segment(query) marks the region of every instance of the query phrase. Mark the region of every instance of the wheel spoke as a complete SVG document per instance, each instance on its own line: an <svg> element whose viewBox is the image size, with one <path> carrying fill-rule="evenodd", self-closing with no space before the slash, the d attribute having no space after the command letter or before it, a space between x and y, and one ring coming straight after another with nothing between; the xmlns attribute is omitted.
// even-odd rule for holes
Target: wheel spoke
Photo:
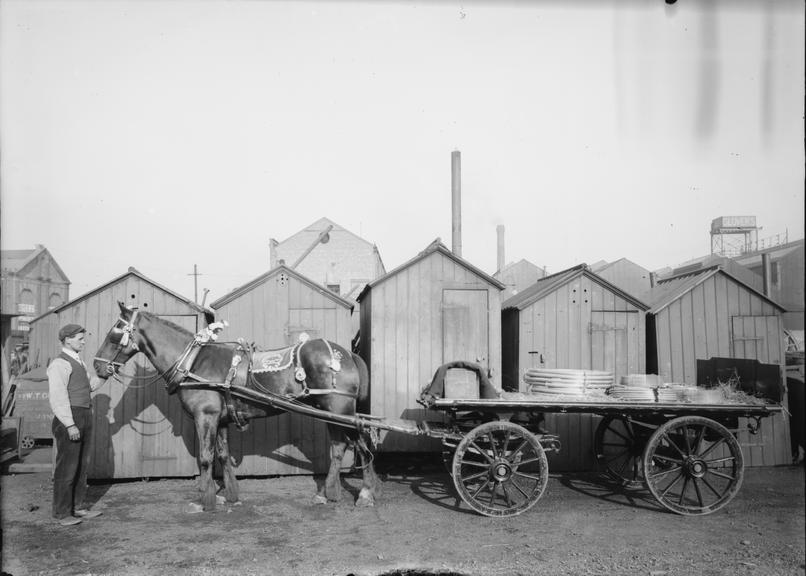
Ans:
<svg viewBox="0 0 806 576"><path fill-rule="evenodd" d="M707 460L706 463L711 464L721 463L729 461L735 461L735 457L733 456L727 456L729 457L720 458L712 460Z"/></svg>
<svg viewBox="0 0 806 576"><path fill-rule="evenodd" d="M531 458L524 460L523 460L517 463L518 466L523 466L523 465L535 462L539 462L541 458L537 457L533 457L535 458Z"/></svg>
<svg viewBox="0 0 806 576"><path fill-rule="evenodd" d="M510 483L526 498L529 499L529 495L514 481L514 476L510 479Z"/></svg>
<svg viewBox="0 0 806 576"><path fill-rule="evenodd" d="M666 497L666 495L684 475L682 470L680 470L680 472L676 478L671 482L661 494L661 496Z"/></svg>
<svg viewBox="0 0 806 576"><path fill-rule="evenodd" d="M493 457L492 459L486 450L482 450L476 443L475 441L471 441L469 446L471 446L491 464L493 463Z"/></svg>
<svg viewBox="0 0 806 576"><path fill-rule="evenodd" d="M614 461L626 455L629 455L629 451L625 449L614 455L608 458L605 458L605 462L609 464L609 463Z"/></svg>
<svg viewBox="0 0 806 576"><path fill-rule="evenodd" d="M669 462L677 464L682 464L683 460L681 460L666 456L655 453L652 457L654 461L655 460L659 460L667 462Z"/></svg>
<svg viewBox="0 0 806 576"><path fill-rule="evenodd" d="M518 471L513 471L513 476L518 476L531 479L532 480L539 482L541 481L541 476L539 475L535 475L522 472Z"/></svg>
<svg viewBox="0 0 806 576"><path fill-rule="evenodd" d="M464 459L459 462L463 465L464 465L487 468L489 467L489 463L487 462L469 461Z"/></svg>
<svg viewBox="0 0 806 576"><path fill-rule="evenodd" d="M736 477L709 469L709 471L708 472L714 475L731 481L735 481Z"/></svg>
<svg viewBox="0 0 806 576"><path fill-rule="evenodd" d="M683 486L681 490L680 495L678 502L678 504L682 506L683 500L684 499L686 490L688 486L689 478L690 477L686 476L684 478Z"/></svg>
<svg viewBox="0 0 806 576"><path fill-rule="evenodd" d="M484 436L486 436L488 442L490 447L490 451L493 459L498 459L498 453L494 435L491 432Z"/></svg>
<svg viewBox="0 0 806 576"><path fill-rule="evenodd" d="M706 486L707 487L718 497L716 498L721 498L722 494L717 491L708 481L705 476L701 478L701 479Z"/></svg>
<svg viewBox="0 0 806 576"><path fill-rule="evenodd" d="M513 506L513 502L511 498L507 489L506 484L501 485L508 508L512 508Z"/></svg>
<svg viewBox="0 0 806 576"><path fill-rule="evenodd" d="M625 447L625 449L630 447L630 445L624 443L606 442L602 442L601 445L603 447L609 446L610 447Z"/></svg>
<svg viewBox="0 0 806 576"><path fill-rule="evenodd" d="M485 476L486 474L487 476L487 472L486 470L481 472L473 474L466 476L463 475L461 478L463 482L469 482Z"/></svg>
<svg viewBox="0 0 806 576"><path fill-rule="evenodd" d="M632 438L628 436L626 436L617 430L616 430L612 428L607 429L615 435L624 440L625 443L630 444L633 442Z"/></svg>
<svg viewBox="0 0 806 576"><path fill-rule="evenodd" d="M472 494L472 498L475 499L482 490L484 489L490 484L490 480L487 480Z"/></svg>
<svg viewBox="0 0 806 576"><path fill-rule="evenodd" d="M618 475L622 477L624 477L623 473L630 461L629 457L622 462L618 469Z"/></svg>
<svg viewBox="0 0 806 576"><path fill-rule="evenodd" d="M499 486L499 483L494 483L493 488L490 494L490 496L488 501L488 505L492 507L494 503Z"/></svg>
<svg viewBox="0 0 806 576"><path fill-rule="evenodd" d="M683 459L685 459L687 455L682 452L680 448L672 439L669 435L668 433L664 433L662 438L666 439L667 443L673 447L680 455Z"/></svg>
<svg viewBox="0 0 806 576"><path fill-rule="evenodd" d="M693 478L692 480L695 490L697 497L698 502L700 507L702 508L703 506L703 500L701 491L697 478Z"/></svg>
<svg viewBox="0 0 806 576"><path fill-rule="evenodd" d="M703 459L720 445L727 441L724 437L720 437L717 441L710 445L699 457Z"/></svg>
<svg viewBox="0 0 806 576"><path fill-rule="evenodd" d="M508 447L511 437L511 431L507 429L502 450L502 455L506 455Z"/></svg>
<svg viewBox="0 0 806 576"><path fill-rule="evenodd" d="M629 441L632 442L634 441L636 435L634 430L633 428L632 421L628 418L624 420L624 423L625 429L629 437Z"/></svg>
<svg viewBox="0 0 806 576"><path fill-rule="evenodd" d="M688 431L688 426L683 424L682 429L682 435L684 440L684 444L686 451L686 455L690 455L692 453L689 436Z"/></svg>
<svg viewBox="0 0 806 576"><path fill-rule="evenodd" d="M696 438L694 448L693 454L698 454L705 434L706 429L705 425L702 425Z"/></svg>
<svg viewBox="0 0 806 576"><path fill-rule="evenodd" d="M526 445L528 445L528 441L525 437L523 440L518 446L510 455L510 459L514 458L521 450L523 450Z"/></svg>
<svg viewBox="0 0 806 576"><path fill-rule="evenodd" d="M680 470L683 468L680 466L676 466L676 467L661 471L657 473L653 474L650 475L650 479L660 478L660 477Z"/></svg>

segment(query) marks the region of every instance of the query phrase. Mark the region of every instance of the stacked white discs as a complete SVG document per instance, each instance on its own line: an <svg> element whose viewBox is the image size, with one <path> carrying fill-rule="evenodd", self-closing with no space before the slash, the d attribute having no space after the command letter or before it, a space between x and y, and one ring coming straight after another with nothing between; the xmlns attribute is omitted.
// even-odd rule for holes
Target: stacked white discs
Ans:
<svg viewBox="0 0 806 576"><path fill-rule="evenodd" d="M542 369L532 368L527 370L524 376L524 381L529 387L529 391L534 394L568 395L573 396L604 395L606 389L612 386L614 379L613 372L589 370L563 369Z"/></svg>
<svg viewBox="0 0 806 576"><path fill-rule="evenodd" d="M662 377L652 374L629 374L620 377L619 384L611 387L607 390L608 395L621 400L643 402L655 402L658 389L662 384Z"/></svg>

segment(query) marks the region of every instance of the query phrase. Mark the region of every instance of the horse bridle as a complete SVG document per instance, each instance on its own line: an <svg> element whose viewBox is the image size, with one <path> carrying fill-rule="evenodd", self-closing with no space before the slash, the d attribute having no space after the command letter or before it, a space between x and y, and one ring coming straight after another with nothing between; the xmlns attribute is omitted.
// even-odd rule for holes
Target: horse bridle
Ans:
<svg viewBox="0 0 806 576"><path fill-rule="evenodd" d="M134 339L134 334L135 328L134 323L139 310L134 307L131 319L127 320L121 316L113 327L111 333L120 332L120 336L114 354L111 359L104 358L97 356L93 358L96 361L104 362L107 366L112 366L113 370L112 375L117 376L119 368L123 366L128 359L123 362L116 361L120 356L125 353L129 356L127 348L135 352L139 351L139 347Z"/></svg>

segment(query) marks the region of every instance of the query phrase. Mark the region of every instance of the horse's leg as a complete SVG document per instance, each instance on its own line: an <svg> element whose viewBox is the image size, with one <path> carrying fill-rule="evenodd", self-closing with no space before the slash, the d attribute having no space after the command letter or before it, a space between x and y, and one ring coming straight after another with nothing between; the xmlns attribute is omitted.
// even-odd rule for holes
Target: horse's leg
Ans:
<svg viewBox="0 0 806 576"><path fill-rule="evenodd" d="M224 484L224 496L227 502L234 503L239 501L239 491L238 482L230 456L228 441L228 429L226 425L221 425L218 429L216 446L217 450L217 456L221 466Z"/></svg>
<svg viewBox="0 0 806 576"><path fill-rule="evenodd" d="M199 442L199 468L200 472L199 487L202 494L201 498L203 509L208 512L216 509L216 494L215 483L213 479L213 470L215 441L218 425L218 414L209 414L201 412L196 414L195 419L197 435Z"/></svg>
<svg viewBox="0 0 806 576"><path fill-rule="evenodd" d="M355 457L361 463L363 474L363 479L362 486L355 504L357 506L374 506L375 498L380 496L381 484L374 469L373 456L368 438L366 433L359 432L358 437L354 443Z"/></svg>
<svg viewBox="0 0 806 576"><path fill-rule="evenodd" d="M324 487L324 498L321 494L317 494L314 500L317 503L322 503L326 501L339 501L341 497L340 470L346 446L346 441L342 427L335 425L329 424L328 428L330 435L330 464Z"/></svg>

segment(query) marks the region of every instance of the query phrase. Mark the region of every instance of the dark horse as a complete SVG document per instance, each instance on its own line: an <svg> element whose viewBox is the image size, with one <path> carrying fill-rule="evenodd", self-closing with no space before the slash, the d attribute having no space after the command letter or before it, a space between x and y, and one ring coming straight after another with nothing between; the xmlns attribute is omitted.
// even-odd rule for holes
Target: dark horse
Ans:
<svg viewBox="0 0 806 576"><path fill-rule="evenodd" d="M270 352L262 353L262 366L253 366L251 362L261 356L242 343L209 341L182 328L153 314L128 307L119 302L120 318L106 336L94 360L95 372L108 377L107 366L112 365L117 369L138 352L143 353L169 385L169 391L175 390L184 408L194 419L199 445L200 488L204 510L214 510L216 503L216 485L213 478L214 457L218 457L223 473L225 500L232 503L239 501L238 485L228 449L228 424L233 422L242 427L248 420L279 414L284 411L262 403L243 400L227 393L225 386L230 384L249 388L265 394L296 400L333 414L350 415L366 410L368 401L368 371L362 359L339 345L319 339L299 343L283 355ZM363 470L363 483L355 505L373 505L380 486L374 470L368 433L329 423L331 461L324 487L313 499L318 503L339 500L341 496L340 467L348 441L354 446L356 463L360 462Z"/></svg>

